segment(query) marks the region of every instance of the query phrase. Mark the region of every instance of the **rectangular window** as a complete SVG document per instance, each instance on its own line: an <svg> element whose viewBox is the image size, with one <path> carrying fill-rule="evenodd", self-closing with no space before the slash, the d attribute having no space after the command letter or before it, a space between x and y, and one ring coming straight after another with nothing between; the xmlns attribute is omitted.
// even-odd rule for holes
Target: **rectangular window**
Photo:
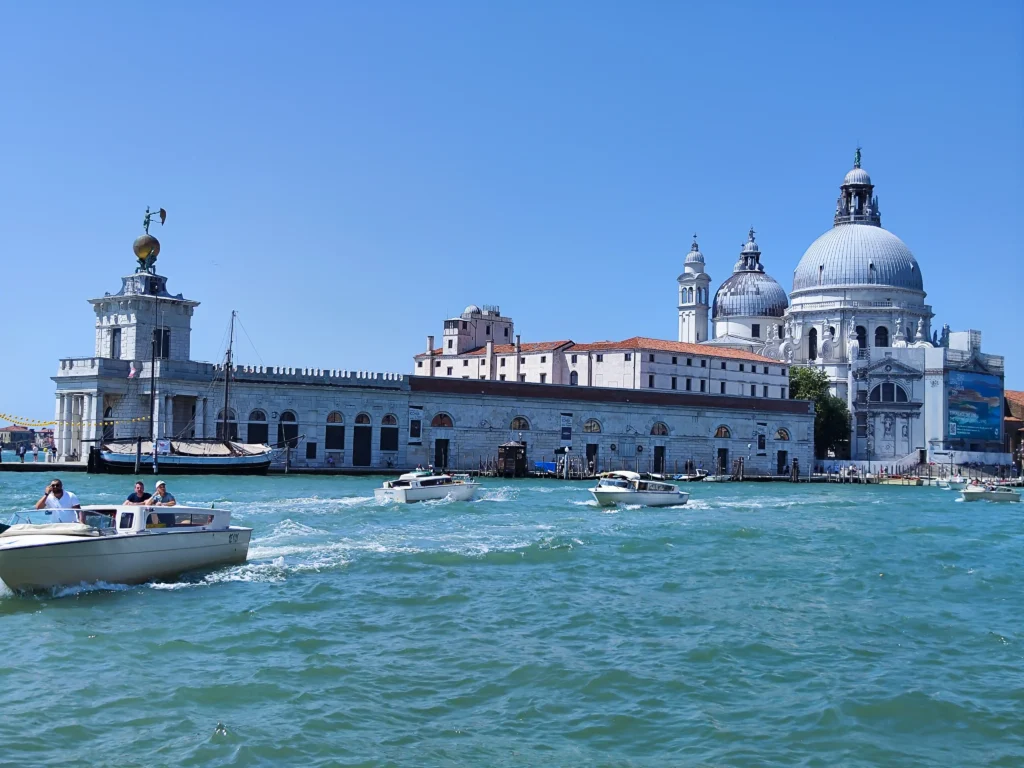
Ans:
<svg viewBox="0 0 1024 768"><path fill-rule="evenodd" d="M466 321L463 321L461 324L463 330L466 330L468 326Z"/></svg>
<svg viewBox="0 0 1024 768"><path fill-rule="evenodd" d="M111 330L110 341L110 357L113 359L121 359L121 337L122 333L120 328L114 328Z"/></svg>
<svg viewBox="0 0 1024 768"><path fill-rule="evenodd" d="M786 369L783 368L780 373L784 376L786 375Z"/></svg>
<svg viewBox="0 0 1024 768"><path fill-rule="evenodd" d="M507 338L509 337L509 328L506 326L504 329L504 337Z"/></svg>
<svg viewBox="0 0 1024 768"><path fill-rule="evenodd" d="M770 370L768 366L765 366L764 369L764 373L766 374L770 374Z"/></svg>
<svg viewBox="0 0 1024 768"><path fill-rule="evenodd" d="M649 362L655 362L655 355L653 354L649 354Z"/></svg>
<svg viewBox="0 0 1024 768"><path fill-rule="evenodd" d="M540 361L542 363L546 363L546 356L541 356Z"/></svg>
<svg viewBox="0 0 1024 768"><path fill-rule="evenodd" d="M700 367L704 368L706 365L707 361L702 359L700 362Z"/></svg>
<svg viewBox="0 0 1024 768"><path fill-rule="evenodd" d="M692 366L692 358L687 358L686 366Z"/></svg>
<svg viewBox="0 0 1024 768"><path fill-rule="evenodd" d="M451 376L453 373L453 368L450 366L448 366L447 369L447 375Z"/></svg>
<svg viewBox="0 0 1024 768"><path fill-rule="evenodd" d="M134 512L127 512L121 514L119 525L119 528L124 529L129 529L133 528L134 518Z"/></svg>
<svg viewBox="0 0 1024 768"><path fill-rule="evenodd" d="M546 383L546 373L541 373L540 376L540 383Z"/></svg>
<svg viewBox="0 0 1024 768"><path fill-rule="evenodd" d="M468 367L469 363L468 359L464 360L463 359L463 363L464 367Z"/></svg>
<svg viewBox="0 0 1024 768"><path fill-rule="evenodd" d="M721 368L722 370L726 370L726 362L722 361L721 364Z"/></svg>
<svg viewBox="0 0 1024 768"><path fill-rule="evenodd" d="M485 335L487 335L489 336L491 332L491 328L490 325L486 325L485 328Z"/></svg>
<svg viewBox="0 0 1024 768"><path fill-rule="evenodd" d="M856 416L856 437L867 437L867 413L858 413Z"/></svg>
<svg viewBox="0 0 1024 768"><path fill-rule="evenodd" d="M306 459L317 459L317 444L314 442L306 442Z"/></svg>
<svg viewBox="0 0 1024 768"><path fill-rule="evenodd" d="M686 391L691 391L692 389L692 379L688 378L686 380L686 388L685 386Z"/></svg>
<svg viewBox="0 0 1024 768"><path fill-rule="evenodd" d="M526 380L526 375L524 374L520 374L519 377L519 381L521 382L525 382Z"/></svg>
<svg viewBox="0 0 1024 768"><path fill-rule="evenodd" d="M453 340L451 339L449 339L447 343L447 347L448 349L452 349L453 347Z"/></svg>
<svg viewBox="0 0 1024 768"><path fill-rule="evenodd" d="M700 392L705 392L706 388L706 383L703 379L701 380L700 381Z"/></svg>
<svg viewBox="0 0 1024 768"><path fill-rule="evenodd" d="M720 386L720 393L725 395L726 391L726 383L721 381Z"/></svg>
<svg viewBox="0 0 1024 768"><path fill-rule="evenodd" d="M486 361L483 359L481 359L479 364L482 366L484 366Z"/></svg>
<svg viewBox="0 0 1024 768"><path fill-rule="evenodd" d="M501 381L505 381L506 377L505 374L500 374L499 376L499 380Z"/></svg>
<svg viewBox="0 0 1024 768"><path fill-rule="evenodd" d="M787 391L785 386L781 388L781 393L780 398L785 399L787 395Z"/></svg>
<svg viewBox="0 0 1024 768"><path fill-rule="evenodd" d="M672 364L675 365L678 363L678 358L677 356L673 356L672 359Z"/></svg>
<svg viewBox="0 0 1024 768"><path fill-rule="evenodd" d="M505 367L506 363L506 358L501 358L500 360L499 367Z"/></svg>
<svg viewBox="0 0 1024 768"><path fill-rule="evenodd" d="M755 398L756 394L756 385L751 384L750 387L750 396Z"/></svg>
<svg viewBox="0 0 1024 768"><path fill-rule="evenodd" d="M744 364L740 363L739 366L739 371L742 372L744 371Z"/></svg>
<svg viewBox="0 0 1024 768"><path fill-rule="evenodd" d="M655 378L653 374L650 374L648 378L648 384L649 388L654 388L654 378Z"/></svg>
<svg viewBox="0 0 1024 768"><path fill-rule="evenodd" d="M596 361L599 362L603 362L603 354L597 354L596 357Z"/></svg>
<svg viewBox="0 0 1024 768"><path fill-rule="evenodd" d="M409 435L410 439L419 439L421 436L421 425L422 423L420 419L411 419L410 424Z"/></svg>
<svg viewBox="0 0 1024 768"><path fill-rule="evenodd" d="M380 431L380 451L398 451L399 431L398 427L383 427Z"/></svg>
<svg viewBox="0 0 1024 768"><path fill-rule="evenodd" d="M573 363L577 363L577 356L576 354L572 354L571 357L571 362Z"/></svg>
<svg viewBox="0 0 1024 768"><path fill-rule="evenodd" d="M423 361L417 361L417 366L418 368L422 368L423 366Z"/></svg>
<svg viewBox="0 0 1024 768"><path fill-rule="evenodd" d="M760 338L760 324L754 323L751 327L751 336L754 338Z"/></svg>
<svg viewBox="0 0 1024 768"><path fill-rule="evenodd" d="M164 328L158 328L153 331L153 345L157 359L168 359L169 355L170 339L170 329Z"/></svg>
<svg viewBox="0 0 1024 768"><path fill-rule="evenodd" d="M763 389L763 397L767 398L769 396L768 393L768 386L764 386Z"/></svg>
<svg viewBox="0 0 1024 768"><path fill-rule="evenodd" d="M520 360L520 364L524 364L526 363L526 359L525 357L521 357Z"/></svg>
<svg viewBox="0 0 1024 768"><path fill-rule="evenodd" d="M671 389L676 391L677 387L677 377L672 376L674 377L671 377Z"/></svg>

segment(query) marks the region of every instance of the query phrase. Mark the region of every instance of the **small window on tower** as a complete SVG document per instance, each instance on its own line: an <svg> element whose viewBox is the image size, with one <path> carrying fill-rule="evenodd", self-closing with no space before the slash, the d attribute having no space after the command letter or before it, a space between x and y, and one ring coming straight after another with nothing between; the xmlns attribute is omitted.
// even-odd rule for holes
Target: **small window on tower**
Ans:
<svg viewBox="0 0 1024 768"><path fill-rule="evenodd" d="M760 338L760 324L754 323L751 327L751 336L754 338Z"/></svg>

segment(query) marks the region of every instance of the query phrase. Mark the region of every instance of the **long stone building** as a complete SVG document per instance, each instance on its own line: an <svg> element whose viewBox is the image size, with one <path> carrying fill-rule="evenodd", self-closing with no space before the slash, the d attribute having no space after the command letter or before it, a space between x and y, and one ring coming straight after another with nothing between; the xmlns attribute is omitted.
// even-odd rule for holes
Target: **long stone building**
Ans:
<svg viewBox="0 0 1024 768"><path fill-rule="evenodd" d="M681 471L686 462L711 470L743 458L747 473L781 474L795 459L808 468L813 454L813 411L810 403L788 399L787 365L748 351L635 337L619 342L521 344L511 320L494 308L468 307L461 317L446 321L442 346L415 357L415 376L346 370L334 362L323 368L231 366L191 360L190 334L197 301L171 294L152 260L123 279L120 291L90 300L96 315L94 350L89 357L61 359L56 377L56 443L61 458L83 457L99 440L150 435L150 412L158 438L223 437L288 447L291 466L389 470L429 464L469 470L497 457L499 445L512 441L525 444L529 463L553 460L556 450L572 445L572 452L596 469L627 468L664 472ZM225 432L224 376L231 377Z"/></svg>

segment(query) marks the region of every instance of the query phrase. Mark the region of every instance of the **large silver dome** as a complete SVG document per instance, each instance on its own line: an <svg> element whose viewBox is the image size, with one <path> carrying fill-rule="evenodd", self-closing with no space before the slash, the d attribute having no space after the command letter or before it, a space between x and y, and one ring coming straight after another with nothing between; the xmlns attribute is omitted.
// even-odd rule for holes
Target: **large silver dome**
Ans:
<svg viewBox="0 0 1024 768"><path fill-rule="evenodd" d="M760 261L760 252L754 237L754 231L752 227L748 234L748 240L742 248L741 255L734 268L734 273L722 283L715 295L712 311L713 319L732 317L783 317L788 307L788 297L780 284L764 272L764 268Z"/></svg>
<svg viewBox="0 0 1024 768"><path fill-rule="evenodd" d="M806 250L794 273L793 291L834 286L873 285L888 286L923 291L923 280L918 263L909 249L897 236L879 226L849 223L838 225L821 236Z"/></svg>

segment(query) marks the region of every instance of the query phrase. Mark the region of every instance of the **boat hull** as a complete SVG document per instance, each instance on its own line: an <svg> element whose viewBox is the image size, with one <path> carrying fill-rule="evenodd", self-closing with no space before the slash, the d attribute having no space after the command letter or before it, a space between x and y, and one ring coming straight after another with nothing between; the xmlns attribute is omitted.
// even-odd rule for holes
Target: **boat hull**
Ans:
<svg viewBox="0 0 1024 768"><path fill-rule="evenodd" d="M612 488L600 488L589 491L600 506L635 505L650 507L673 506L683 505L687 503L689 494L685 492L663 492L625 491Z"/></svg>
<svg viewBox="0 0 1024 768"><path fill-rule="evenodd" d="M381 503L412 503L450 498L454 501L470 501L474 496L479 484L475 483L461 483L457 484L439 486L404 488L379 488L374 491L376 502Z"/></svg>
<svg viewBox="0 0 1024 768"><path fill-rule="evenodd" d="M189 531L88 538L63 536L47 537L38 543L0 547L0 579L12 590L26 592L101 582L113 584L137 584L163 578L171 578L187 572L243 563L247 558L251 529L238 527L212 531Z"/></svg>
<svg viewBox="0 0 1024 768"><path fill-rule="evenodd" d="M270 456L212 457L167 455L158 459L158 471L159 475L172 474L211 474L266 475L271 465ZM95 471L100 473L119 474L135 474L135 456L128 454L111 454L103 452L96 459ZM141 473L152 474L153 460L151 455L145 454L141 457Z"/></svg>

